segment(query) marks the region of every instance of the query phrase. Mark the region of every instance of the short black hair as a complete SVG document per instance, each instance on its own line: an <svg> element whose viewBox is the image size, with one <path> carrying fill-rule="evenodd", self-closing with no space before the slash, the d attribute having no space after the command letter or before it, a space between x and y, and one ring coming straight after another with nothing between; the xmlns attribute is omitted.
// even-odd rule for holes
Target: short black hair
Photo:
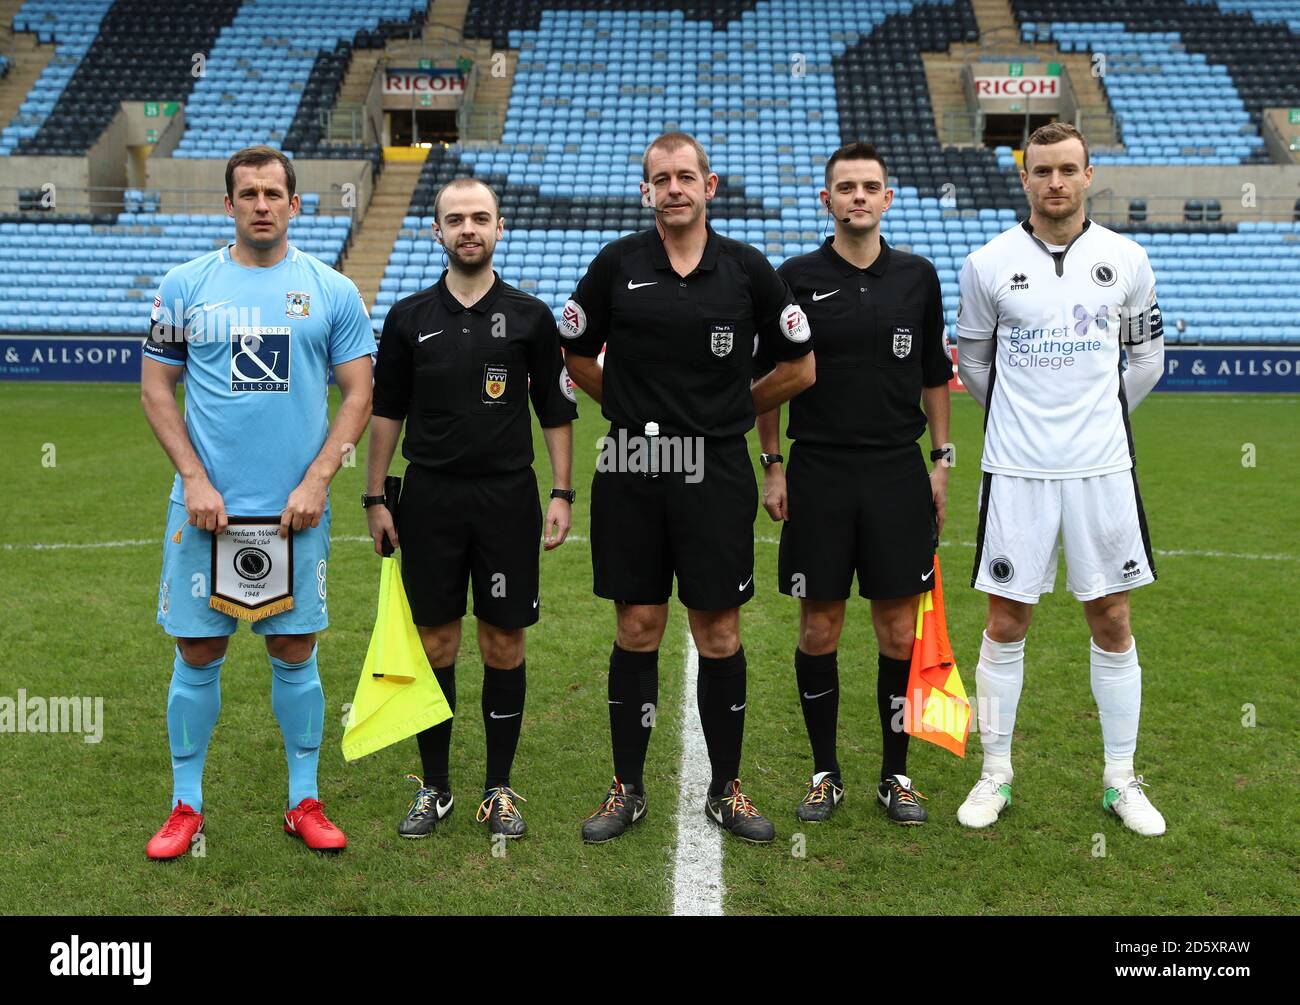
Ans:
<svg viewBox="0 0 1300 1005"><path fill-rule="evenodd" d="M879 163L886 183L888 183L888 171L884 157L873 145L862 141L855 141L837 149L828 160L825 167L825 188L830 189L834 166L842 160L873 160Z"/></svg>
<svg viewBox="0 0 1300 1005"><path fill-rule="evenodd" d="M235 169L240 166L251 166L256 167L274 161L280 163L284 171L286 180L288 197L292 198L296 191L296 175L291 160L278 150L264 145L245 147L238 151L228 160L225 171L226 194L233 200L233 187Z"/></svg>

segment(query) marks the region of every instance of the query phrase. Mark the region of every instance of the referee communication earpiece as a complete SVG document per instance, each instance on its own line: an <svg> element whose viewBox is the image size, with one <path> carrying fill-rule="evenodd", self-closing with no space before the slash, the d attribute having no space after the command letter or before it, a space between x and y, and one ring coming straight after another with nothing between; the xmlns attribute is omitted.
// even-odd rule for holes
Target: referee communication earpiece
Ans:
<svg viewBox="0 0 1300 1005"><path fill-rule="evenodd" d="M823 199L823 203L828 212L828 214L832 212L829 199ZM852 221L850 216L846 216L842 218L838 218L840 223L848 224Z"/></svg>

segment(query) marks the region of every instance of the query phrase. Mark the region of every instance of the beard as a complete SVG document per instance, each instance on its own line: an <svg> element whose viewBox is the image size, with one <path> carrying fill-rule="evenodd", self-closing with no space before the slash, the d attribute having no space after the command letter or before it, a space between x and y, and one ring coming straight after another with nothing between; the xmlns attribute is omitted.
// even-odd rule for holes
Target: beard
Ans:
<svg viewBox="0 0 1300 1005"><path fill-rule="evenodd" d="M460 272L466 274L478 274L491 265L494 246L490 246L484 241L481 251L476 258L469 260L464 257L453 247L443 247L449 262Z"/></svg>

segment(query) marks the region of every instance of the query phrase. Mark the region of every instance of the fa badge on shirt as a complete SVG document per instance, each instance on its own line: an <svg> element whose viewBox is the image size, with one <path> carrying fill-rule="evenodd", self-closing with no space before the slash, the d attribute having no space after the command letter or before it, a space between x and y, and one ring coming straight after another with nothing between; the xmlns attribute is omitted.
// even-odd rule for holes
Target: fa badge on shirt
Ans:
<svg viewBox="0 0 1300 1005"><path fill-rule="evenodd" d="M299 291L286 291L286 316L293 318L304 318L309 316L310 304L310 294Z"/></svg>

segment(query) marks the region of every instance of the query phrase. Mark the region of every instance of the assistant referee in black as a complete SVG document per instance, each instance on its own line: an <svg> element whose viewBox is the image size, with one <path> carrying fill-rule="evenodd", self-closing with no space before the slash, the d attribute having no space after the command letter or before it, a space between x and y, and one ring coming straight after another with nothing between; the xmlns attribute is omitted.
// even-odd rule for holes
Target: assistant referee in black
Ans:
<svg viewBox="0 0 1300 1005"><path fill-rule="evenodd" d="M544 529L533 468L533 438L526 399L531 399L549 452L553 479L545 525L547 551L562 544L570 528L572 432L576 396L565 375L555 320L546 303L503 282L491 263L504 227L496 193L481 180L460 177L447 183L435 197L435 235L445 251L448 267L435 285L397 302L386 317L377 362L364 503L377 553L385 533L401 549L403 583L432 670L454 711L456 701L455 665L470 578L484 670L482 705L487 751L485 790L478 816L492 834L520 838L526 829L509 777L522 723L526 687L524 629L539 620L539 544ZM424 838L452 811L448 764L452 720L417 734L424 778L398 830L403 837ZM382 489L405 420L402 452L407 461L395 528Z"/></svg>
<svg viewBox="0 0 1300 1005"><path fill-rule="evenodd" d="M821 201L835 222L834 234L815 252L789 259L779 268L817 333L817 384L791 401L788 436L793 442L787 477L779 450L780 407L759 416L766 511L782 524L779 558L779 590L800 599L799 641L794 660L800 699L813 753L813 777L795 815L808 822L828 819L845 793L835 747L839 696L837 649L855 571L861 596L869 599L879 651L877 697L884 746L877 799L892 821L916 825L927 819L906 769L908 737L901 727L919 595L933 587L935 550L946 507L951 364L946 345L940 287L934 266L924 258L890 248L880 235L880 221L892 202L884 159L872 146L859 142L840 148L827 161ZM929 473L917 442L929 423L934 469Z"/></svg>
<svg viewBox="0 0 1300 1005"><path fill-rule="evenodd" d="M616 838L646 813L643 767L658 698L658 650L665 628L674 575L699 655L698 706L713 772L704 812L730 834L751 842L772 841L774 829L742 791L739 774L746 702L746 664L739 631L739 607L753 595L753 524L759 500L745 438L757 411L771 409L813 383L814 373L810 327L783 280L756 248L718 235L706 222L705 208L719 184L701 145L687 134L669 133L654 139L643 156L642 200L655 214L654 227L610 243L595 257L565 309L560 325L569 371L577 384L600 404L612 428L592 485L591 540L595 594L615 602L618 635L610 657L608 695L615 777L599 809L582 824L583 839L595 843ZM752 383L755 341L775 363L771 373ZM648 474L639 459L649 451L661 462ZM605 346L604 368L596 360Z"/></svg>

